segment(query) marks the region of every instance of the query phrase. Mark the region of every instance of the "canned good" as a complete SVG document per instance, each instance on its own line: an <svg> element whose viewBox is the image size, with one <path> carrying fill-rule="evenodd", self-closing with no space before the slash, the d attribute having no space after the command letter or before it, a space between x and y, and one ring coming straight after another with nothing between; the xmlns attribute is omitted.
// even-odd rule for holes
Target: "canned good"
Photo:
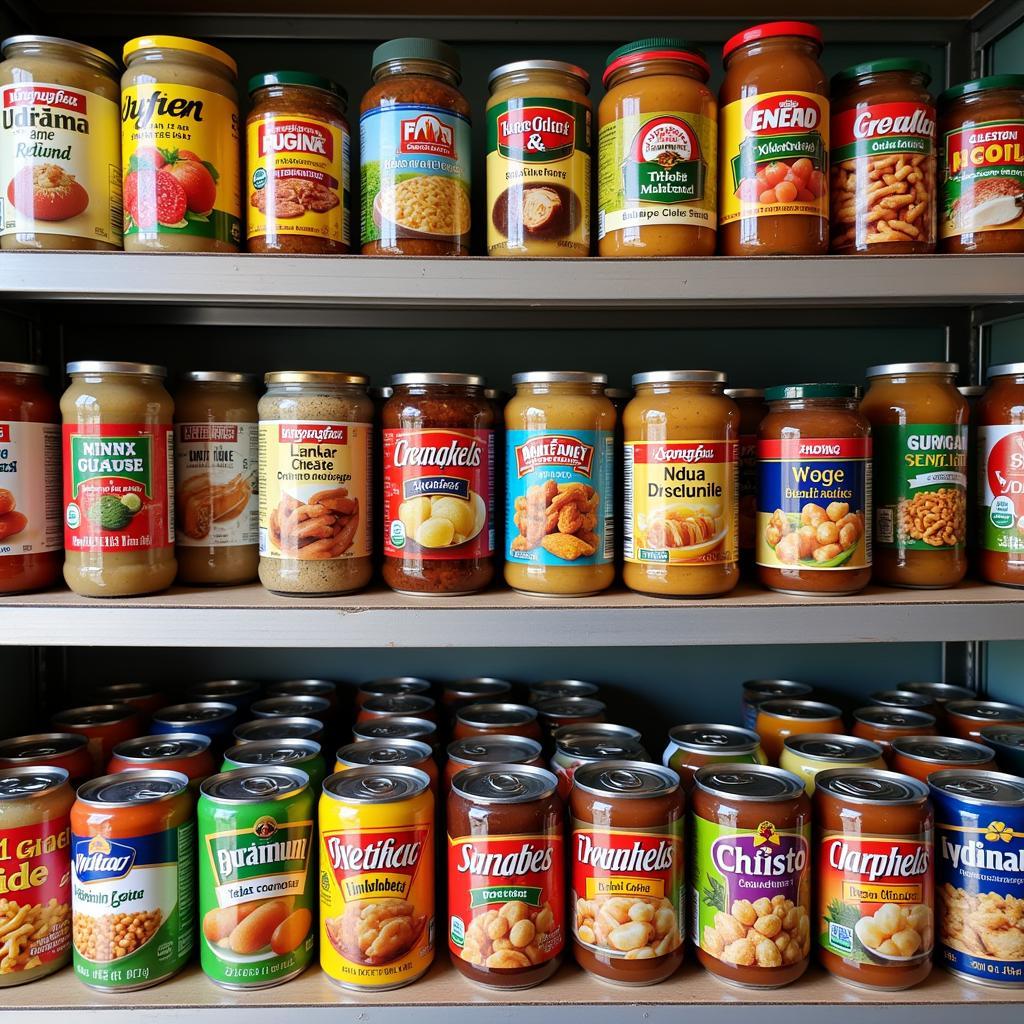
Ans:
<svg viewBox="0 0 1024 1024"><path fill-rule="evenodd" d="M836 734L803 734L785 739L779 766L802 779L808 796L814 796L817 774L824 770L844 768L849 769L874 768L883 770L886 766L881 745L869 740Z"/></svg>
<svg viewBox="0 0 1024 1024"><path fill-rule="evenodd" d="M142 731L142 718L137 709L125 704L101 704L65 710L53 716L52 725L56 731L73 733L85 736L88 744L88 750L93 762L92 774L97 775L104 771L114 746L120 742L134 737Z"/></svg>
<svg viewBox="0 0 1024 1024"><path fill-rule="evenodd" d="M950 701L944 708L949 728L953 735L957 735L963 738L979 740L982 727L994 725L1024 725L1024 707L1003 702L972 700Z"/></svg>
<svg viewBox="0 0 1024 1024"><path fill-rule="evenodd" d="M187 777L194 792L203 779L214 773L216 769L210 749L211 741L209 737L198 733L181 732L145 736L122 742L114 748L111 759L107 766L107 773L112 774L126 770L155 769L179 772Z"/></svg>
<svg viewBox="0 0 1024 1024"><path fill-rule="evenodd" d="M314 795L318 794L326 774L326 767L320 744L312 739L292 738L288 739L262 739L238 744L226 750L220 772L229 772L240 768L281 765L304 771L309 777L311 789Z"/></svg>
<svg viewBox="0 0 1024 1024"><path fill-rule="evenodd" d="M441 697L443 705L451 711L461 707L475 703L501 700L511 694L512 686L510 681L489 677L479 677L459 680L443 684Z"/></svg>
<svg viewBox="0 0 1024 1024"><path fill-rule="evenodd" d="M320 958L323 971L336 984L347 989L383 991L408 985L426 972L434 959L434 799L426 773L407 766L363 766L337 773L326 780L319 806L321 879L320 890Z"/></svg>
<svg viewBox="0 0 1024 1024"><path fill-rule="evenodd" d="M559 727L552 732L552 740L556 744L571 737L595 736L622 741L629 739L641 741L642 737L640 731L634 728L614 723L600 722L602 723L577 723Z"/></svg>
<svg viewBox="0 0 1024 1024"><path fill-rule="evenodd" d="M744 682L742 694L742 721L745 728L753 730L756 724L758 706L765 701L784 698L801 699L808 697L814 690L810 685L800 682L788 680L759 679Z"/></svg>
<svg viewBox="0 0 1024 1024"><path fill-rule="evenodd" d="M376 739L418 739L429 744L432 748L436 748L438 740L438 731L436 722L408 716L395 716L374 719L355 723L351 729L354 742L361 742Z"/></svg>
<svg viewBox="0 0 1024 1024"><path fill-rule="evenodd" d="M0 741L0 768L29 767L42 767L47 766L63 768L68 772L72 790L95 773L93 760L88 750L88 739L84 735L68 733L41 733L16 737Z"/></svg>
<svg viewBox="0 0 1024 1024"><path fill-rule="evenodd" d="M537 711L542 730L549 735L556 729L562 726L604 722L607 707L603 702L594 698L572 696L570 697L557 697L541 701L534 705Z"/></svg>
<svg viewBox="0 0 1024 1024"><path fill-rule="evenodd" d="M757 732L729 725L700 723L691 725L682 725L672 728L669 733L669 741L662 756L662 764L671 768L679 775L685 793L692 790L693 780L697 770L707 764L728 763L767 764Z"/></svg>
<svg viewBox="0 0 1024 1024"><path fill-rule="evenodd" d="M398 693L390 695L368 697L359 708L356 721L362 722L377 718L397 716L422 718L431 721L437 721L435 700L422 694Z"/></svg>
<svg viewBox="0 0 1024 1024"><path fill-rule="evenodd" d="M1012 774L1024 776L1024 727L1011 725L995 725L983 727L980 732L982 742L994 748L1001 769Z"/></svg>
<svg viewBox="0 0 1024 1024"><path fill-rule="evenodd" d="M294 717L304 717L324 721L330 721L332 707L331 701L324 697L312 695L290 695L270 697L255 701L250 707L250 713L253 718Z"/></svg>
<svg viewBox="0 0 1024 1024"><path fill-rule="evenodd" d="M362 684L356 692L356 707L360 708L369 699L376 697L387 697L410 694L415 695L428 695L431 688L430 682L424 678L409 676L403 676L378 679Z"/></svg>
<svg viewBox="0 0 1024 1024"><path fill-rule="evenodd" d="M528 702L531 706L550 699L572 697L596 697L599 692L599 687L594 683L580 680L565 679L561 680L550 680L529 684Z"/></svg>
<svg viewBox="0 0 1024 1024"><path fill-rule="evenodd" d="M935 716L922 711L879 706L859 708L853 712L853 722L852 735L878 743L882 747L885 758L889 758L893 739L908 736L931 736L936 734L936 720Z"/></svg>
<svg viewBox="0 0 1024 1024"><path fill-rule="evenodd" d="M521 735L542 741L542 732L538 719L538 712L536 708L512 703L487 703L469 705L459 710L456 714L453 738L460 739L470 736L501 735Z"/></svg>
<svg viewBox="0 0 1024 1024"><path fill-rule="evenodd" d="M327 700L332 713L337 707L337 685L334 681L319 679L293 679L272 684L267 687L267 695L275 697L312 696Z"/></svg>
<svg viewBox="0 0 1024 1024"><path fill-rule="evenodd" d="M942 709L950 700L969 700L975 698L975 693L968 688L944 682L937 682L923 681L921 682L905 682L898 685L899 691L914 693L926 696Z"/></svg>
<svg viewBox="0 0 1024 1024"><path fill-rule="evenodd" d="M779 698L764 701L757 706L756 730L761 740L763 750L770 763L777 764L787 737L807 733L842 733L844 727L840 710L832 705L814 701Z"/></svg>
<svg viewBox="0 0 1024 1024"><path fill-rule="evenodd" d="M137 709L144 715L150 715L167 704L165 694L158 688L149 684L137 682L128 682L99 686L92 691L91 699L99 703L126 704Z"/></svg>
<svg viewBox="0 0 1024 1024"><path fill-rule="evenodd" d="M431 792L437 795L438 771L430 745L422 741L409 739L375 739L370 741L354 742L338 749L334 766L334 773L367 766L382 768L406 766L417 768L429 777Z"/></svg>
<svg viewBox="0 0 1024 1024"><path fill-rule="evenodd" d="M202 785L198 809L200 946L202 971L215 983L227 989L260 989L280 984L301 973L312 962L314 946L314 800L307 773L295 768L259 766L239 769L209 777Z"/></svg>
<svg viewBox="0 0 1024 1024"><path fill-rule="evenodd" d="M558 742L549 767L558 779L558 791L563 800L568 800L576 771L583 766L608 761L650 762L650 757L638 739L619 739L607 737L570 734Z"/></svg>
<svg viewBox="0 0 1024 1024"><path fill-rule="evenodd" d="M166 707L154 714L151 723L152 732L156 734L183 732L196 733L210 737L213 750L221 750L228 742L237 719L237 709L235 705L225 702L206 701L187 703Z"/></svg>
<svg viewBox="0 0 1024 1024"><path fill-rule="evenodd" d="M216 701L225 702L235 705L241 714L247 714L252 702L260 697L261 687L259 683L250 680L236 679L226 679L198 683L190 687L187 692L190 699L196 701Z"/></svg>
<svg viewBox="0 0 1024 1024"><path fill-rule="evenodd" d="M466 768L499 764L523 764L543 768L542 747L539 741L527 736L499 735L473 736L451 742L447 749L448 758L445 769L445 788L450 790L454 776Z"/></svg>
<svg viewBox="0 0 1024 1024"><path fill-rule="evenodd" d="M871 694L869 700L871 705L899 708L925 712L934 715L938 716L938 706L933 699L925 694L897 689L878 691Z"/></svg>
<svg viewBox="0 0 1024 1024"><path fill-rule="evenodd" d="M910 736L895 738L891 743L890 762L892 770L928 782L930 775L938 771L950 769L995 769L996 765L992 749L978 742L953 737L931 736Z"/></svg>
<svg viewBox="0 0 1024 1024"><path fill-rule="evenodd" d="M244 723L236 727L233 734L236 744L266 740L309 739L323 743L325 729L323 723L316 719L298 716L258 719Z"/></svg>
<svg viewBox="0 0 1024 1024"><path fill-rule="evenodd" d="M152 986L176 974L188 961L193 949L195 890L193 863L195 840L194 805L188 790L189 778L177 771L142 769L99 777L80 786L71 814L71 873L75 975L88 987L103 991L131 991Z"/></svg>

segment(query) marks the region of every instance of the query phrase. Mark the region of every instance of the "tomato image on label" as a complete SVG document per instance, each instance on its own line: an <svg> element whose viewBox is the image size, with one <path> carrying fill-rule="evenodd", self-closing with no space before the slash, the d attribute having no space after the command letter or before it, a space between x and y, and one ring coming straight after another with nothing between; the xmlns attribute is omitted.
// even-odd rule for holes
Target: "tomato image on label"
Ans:
<svg viewBox="0 0 1024 1024"><path fill-rule="evenodd" d="M183 228L188 226L190 212L197 218L209 218L216 202L219 173L214 165L188 150L174 150L142 147L130 157L124 184L124 204L127 217L125 230L152 229L157 226Z"/></svg>
<svg viewBox="0 0 1024 1024"><path fill-rule="evenodd" d="M982 517L980 525L982 546L987 550L1004 553L1008 552L1019 553L1024 552L1024 430L1012 425L987 425L978 427L978 450L980 455L978 496L980 500Z"/></svg>

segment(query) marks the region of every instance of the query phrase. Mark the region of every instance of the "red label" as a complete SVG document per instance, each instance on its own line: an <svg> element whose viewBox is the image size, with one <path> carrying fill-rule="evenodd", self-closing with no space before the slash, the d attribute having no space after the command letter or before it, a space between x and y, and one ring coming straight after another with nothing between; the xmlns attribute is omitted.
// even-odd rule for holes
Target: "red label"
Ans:
<svg viewBox="0 0 1024 1024"><path fill-rule="evenodd" d="M18 106L45 106L62 108L83 116L87 116L87 98L84 94L70 91L54 86L25 84L9 87L3 90L3 107L8 108Z"/></svg>
<svg viewBox="0 0 1024 1024"><path fill-rule="evenodd" d="M423 113L417 117L401 121L399 149L399 153L437 155L452 159L456 157L454 134L452 127L446 124L435 115L428 113Z"/></svg>
<svg viewBox="0 0 1024 1024"><path fill-rule="evenodd" d="M448 838L449 942L452 954L479 966L524 969L560 955L565 943L564 898L564 853L561 831L542 834ZM507 939L508 948L501 948L500 939Z"/></svg>
<svg viewBox="0 0 1024 1024"><path fill-rule="evenodd" d="M170 547L174 542L173 506L171 501L173 444L171 425L111 424L81 426L65 424L63 428L63 457L65 549L79 551L140 551Z"/></svg>
<svg viewBox="0 0 1024 1024"><path fill-rule="evenodd" d="M818 130L821 120L821 109L818 104L802 95L778 94L752 105L746 112L744 118L744 125L748 133L758 135L790 134L796 132L806 132Z"/></svg>
<svg viewBox="0 0 1024 1024"><path fill-rule="evenodd" d="M988 486L994 496L1008 496L1019 501L1024 494L1024 431L1017 431L1000 438L992 447L989 453L986 468Z"/></svg>
<svg viewBox="0 0 1024 1024"><path fill-rule="evenodd" d="M860 105L832 116L831 145L835 148L862 141L891 137L915 137L933 140L935 135L935 108L926 104L893 102L873 105Z"/></svg>
<svg viewBox="0 0 1024 1024"><path fill-rule="evenodd" d="M385 556L415 559L476 559L490 556L494 549L492 494L494 466L493 430L391 429L383 431L384 482L383 487Z"/></svg>
<svg viewBox="0 0 1024 1024"><path fill-rule="evenodd" d="M635 444L633 450L633 462L643 464L658 464L679 463L692 465L699 464L718 464L736 462L738 454L738 441L717 442L699 441L693 443L672 441L661 444L646 442Z"/></svg>
<svg viewBox="0 0 1024 1024"><path fill-rule="evenodd" d="M659 957L673 952L683 943L685 881L682 834L683 822L681 817L664 828L646 831L629 829L607 830L578 820L574 822L572 858L572 884L573 930L576 941L603 956L633 959Z"/></svg>
<svg viewBox="0 0 1024 1024"><path fill-rule="evenodd" d="M510 150L530 154L537 153L571 151L575 142L575 118L567 112L553 108L540 106L528 106L503 112L497 119L498 144Z"/></svg>
<svg viewBox="0 0 1024 1024"><path fill-rule="evenodd" d="M70 888L70 832L69 819L66 813L44 823L0 830L0 953L0 978L9 978L10 973L28 970L66 954L71 943Z"/></svg>
<svg viewBox="0 0 1024 1024"><path fill-rule="evenodd" d="M316 156L329 161L334 159L333 139L323 126L315 123L299 120L282 120L270 119L261 122L257 127L258 148L261 156L279 153Z"/></svg>
<svg viewBox="0 0 1024 1024"><path fill-rule="evenodd" d="M871 457L872 443L870 438L801 438L759 440L757 446L758 458L762 460L854 459L866 459Z"/></svg>
<svg viewBox="0 0 1024 1024"><path fill-rule="evenodd" d="M383 897L411 900L413 883L418 871L425 846L430 840L431 830L424 824L418 827L339 832L324 832L324 843L327 861L324 866L332 871L338 883L341 896L346 903Z"/></svg>
<svg viewBox="0 0 1024 1024"><path fill-rule="evenodd" d="M1009 121L1004 123L990 123L948 133L945 141L947 168L947 175L957 177L969 171L987 167L1024 165L1024 121Z"/></svg>
<svg viewBox="0 0 1024 1024"><path fill-rule="evenodd" d="M0 443L10 443L11 436L9 423L0 423Z"/></svg>
<svg viewBox="0 0 1024 1024"><path fill-rule="evenodd" d="M577 438L567 435L541 434L530 438L528 442L514 447L518 478L535 471L538 467L558 466L572 468L576 473L589 478L592 474L594 447L584 443Z"/></svg>

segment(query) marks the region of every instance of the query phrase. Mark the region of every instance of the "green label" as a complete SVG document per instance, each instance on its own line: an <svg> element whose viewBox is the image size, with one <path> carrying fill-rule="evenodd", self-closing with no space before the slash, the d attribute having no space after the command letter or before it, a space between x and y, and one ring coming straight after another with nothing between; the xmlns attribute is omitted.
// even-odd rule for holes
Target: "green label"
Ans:
<svg viewBox="0 0 1024 1024"><path fill-rule="evenodd" d="M590 154L590 109L582 104L568 100L543 97L521 97L493 105L487 112L487 153L496 152L505 159L529 163L550 163L568 159L575 151Z"/></svg>
<svg viewBox="0 0 1024 1024"><path fill-rule="evenodd" d="M981 425L977 429L977 493L980 506L978 522L980 544L985 550L1013 556L1011 560L1018 563L1024 559L1024 425Z"/></svg>
<svg viewBox="0 0 1024 1024"><path fill-rule="evenodd" d="M884 547L921 551L933 551L963 548L966 543L967 426L945 424L911 424L877 427L875 446L875 505L876 543Z"/></svg>
<svg viewBox="0 0 1024 1024"><path fill-rule="evenodd" d="M774 135L749 135L743 141L738 152L730 161L734 191L744 179L756 176L760 164L778 161L788 162L803 158L811 159L815 167L825 167L825 148L821 135L816 132L801 132L792 134Z"/></svg>
<svg viewBox="0 0 1024 1024"><path fill-rule="evenodd" d="M70 441L72 498L76 498L83 483L90 480L115 478L131 481L142 486L147 497L152 497L151 484L151 438L147 436L120 437L114 436L72 435Z"/></svg>
<svg viewBox="0 0 1024 1024"><path fill-rule="evenodd" d="M914 135L898 135L896 136L880 136L861 139L846 146L834 148L831 155L833 165L848 160L864 157L870 158L891 155L930 155L934 149L931 138Z"/></svg>
<svg viewBox="0 0 1024 1024"><path fill-rule="evenodd" d="M541 907L542 901L543 889L539 887L519 886L496 886L492 887L474 888L470 890L470 908L477 908L496 903L506 903L512 901L518 901L534 907Z"/></svg>

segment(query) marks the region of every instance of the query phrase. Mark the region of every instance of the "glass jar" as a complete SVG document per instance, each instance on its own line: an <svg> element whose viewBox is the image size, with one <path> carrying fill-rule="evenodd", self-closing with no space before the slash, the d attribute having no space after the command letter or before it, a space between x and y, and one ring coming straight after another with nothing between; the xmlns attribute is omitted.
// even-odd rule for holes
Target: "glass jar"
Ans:
<svg viewBox="0 0 1024 1024"><path fill-rule="evenodd" d="M494 471L494 416L492 404L483 395L483 377L454 373L406 373L393 376L394 393L383 409L383 580L394 590L415 595L472 593L486 588L493 579L495 536L493 497Z"/></svg>
<svg viewBox="0 0 1024 1024"><path fill-rule="evenodd" d="M735 402L740 411L738 460L739 464L738 485L738 536L741 565L746 569L753 565L756 543L758 467L757 448L758 434L761 422L768 411L764 398L764 390L759 388L724 388L724 394Z"/></svg>
<svg viewBox="0 0 1024 1024"><path fill-rule="evenodd" d="M956 585L966 574L966 510L968 406L954 385L958 366L949 362L892 363L867 369L870 386L860 408L872 426L874 449L873 484L875 510L874 551L874 579L881 584L922 588L942 588Z"/></svg>
<svg viewBox="0 0 1024 1024"><path fill-rule="evenodd" d="M718 103L707 85L710 69L703 51L680 39L656 37L631 42L613 51L607 59L603 79L606 92L599 106L598 255L609 257L704 256L715 253L717 220Z"/></svg>
<svg viewBox="0 0 1024 1024"><path fill-rule="evenodd" d="M519 373L512 378L517 390L505 408L506 444L506 515L505 582L520 592L552 596L582 596L601 592L613 583L615 546L613 473L615 412L611 401L604 395L605 375L578 371Z"/></svg>
<svg viewBox="0 0 1024 1024"><path fill-rule="evenodd" d="M758 443L759 481L757 537L757 563L760 582L771 589L791 593L852 594L864 588L871 579L871 426L858 409L859 388L842 384L804 384L769 388L766 393L770 411L761 424Z"/></svg>
<svg viewBox="0 0 1024 1024"><path fill-rule="evenodd" d="M163 383L167 371L161 366L126 362L84 361L67 364L70 383L62 398L65 547L64 578L71 591L86 597L122 597L161 591L173 583L177 567L174 550L173 481L173 402Z"/></svg>
<svg viewBox="0 0 1024 1024"><path fill-rule="evenodd" d="M372 60L373 85L364 96L360 110L360 143L362 215L361 252L374 255L458 256L470 254L471 136L470 105L458 88L461 78L459 55L454 49L438 40L402 37L376 47Z"/></svg>
<svg viewBox="0 0 1024 1024"><path fill-rule="evenodd" d="M0 223L0 249L69 249L112 250L122 248L121 204L117 186L120 179L120 89L116 62L103 52L76 42L42 35L11 36L0 45L0 87L3 93L4 122L0 140L0 164L7 201Z"/></svg>
<svg viewBox="0 0 1024 1024"><path fill-rule="evenodd" d="M588 73L575 65L549 60L527 60L504 65L493 70L488 79L490 95L487 104L487 250L489 256L550 257L585 257L590 255L590 226L591 108Z"/></svg>
<svg viewBox="0 0 1024 1024"><path fill-rule="evenodd" d="M632 590L663 596L708 596L730 592L739 580L737 516L739 409L723 392L725 373L709 370L640 372L631 379L637 392L624 413L624 448L625 512L623 581Z"/></svg>
<svg viewBox="0 0 1024 1024"><path fill-rule="evenodd" d="M978 573L986 581L1024 588L1024 460L1021 455L1024 450L1024 362L993 366L988 370L989 388L978 404L976 414L977 447L978 547Z"/></svg>
<svg viewBox="0 0 1024 1024"><path fill-rule="evenodd" d="M927 87L931 79L928 64L918 60L891 58L851 66L832 78L831 152L830 156L831 252L887 255L932 253L936 248L936 160L935 151L936 109Z"/></svg>
<svg viewBox="0 0 1024 1024"><path fill-rule="evenodd" d="M249 80L250 109L246 123L247 251L265 253L336 254L349 252L351 209L350 178L351 132L345 115L349 101L345 90L330 79L304 72L278 71L259 74Z"/></svg>
<svg viewBox="0 0 1024 1024"><path fill-rule="evenodd" d="M827 253L829 243L828 194L826 174L829 134L828 82L819 60L822 48L822 34L816 26L794 20L760 24L739 33L726 42L723 52L726 74L720 92L721 118L720 183L720 254L730 256L769 255L814 255ZM778 159L774 141L785 135L787 160Z"/></svg>
<svg viewBox="0 0 1024 1024"><path fill-rule="evenodd" d="M158 35L130 40L123 49L121 133L123 166L124 246L127 251L163 251L238 252L242 242L239 119L235 61L224 52L205 43L183 37Z"/></svg>
<svg viewBox="0 0 1024 1024"><path fill-rule="evenodd" d="M367 585L372 577L372 526L369 521L372 466L373 405L367 393L368 378L359 374L313 371L279 371L266 374L267 393L259 400L259 491L260 580L267 589L284 594L321 595L352 592Z"/></svg>
<svg viewBox="0 0 1024 1024"><path fill-rule="evenodd" d="M939 98L940 120L939 127L942 143L943 215L938 226L943 253L987 253L1024 252L1024 74L991 76L966 82L947 89Z"/></svg>
<svg viewBox="0 0 1024 1024"><path fill-rule="evenodd" d="M258 506L258 419L255 377L246 374L214 371L187 372L175 398L175 472L178 579L183 583L224 585L245 583L256 579L259 559Z"/></svg>
<svg viewBox="0 0 1024 1024"><path fill-rule="evenodd" d="M39 590L51 586L60 577L62 562L60 496L59 419L56 401L42 383L49 371L45 366L0 361L0 489L0 594Z"/></svg>

